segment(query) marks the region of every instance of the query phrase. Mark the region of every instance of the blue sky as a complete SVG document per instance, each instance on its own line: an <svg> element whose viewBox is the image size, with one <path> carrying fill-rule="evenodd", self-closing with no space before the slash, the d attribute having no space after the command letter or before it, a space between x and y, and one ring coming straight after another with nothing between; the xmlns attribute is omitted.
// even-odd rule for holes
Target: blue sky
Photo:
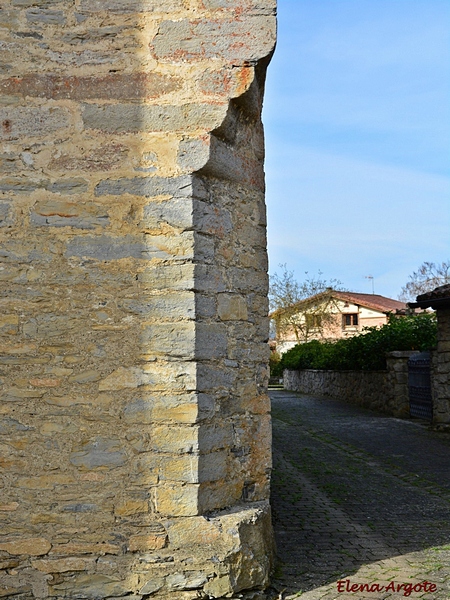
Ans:
<svg viewBox="0 0 450 600"><path fill-rule="evenodd" d="M263 119L266 133L266 170L270 274L276 272L280 263L285 263L301 280L306 270L311 276L322 270L324 279L338 278L348 290L372 293L372 282L364 277L372 274L376 293L396 298L411 273L425 261L441 262L450 258L450 0L278 0L278 45L268 73Z"/></svg>

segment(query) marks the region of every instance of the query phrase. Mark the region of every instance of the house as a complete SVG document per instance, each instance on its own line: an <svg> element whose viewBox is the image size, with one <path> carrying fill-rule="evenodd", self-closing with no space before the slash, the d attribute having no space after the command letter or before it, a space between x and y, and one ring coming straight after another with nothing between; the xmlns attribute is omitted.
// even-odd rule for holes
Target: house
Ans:
<svg viewBox="0 0 450 600"><path fill-rule="evenodd" d="M354 335L360 332L366 327L381 326L387 323L389 314L406 314L408 307L406 303L379 295L340 291L330 289L301 301L285 309L279 309L270 315L275 326L276 333L275 338L277 352L282 354L297 344L315 339L337 339Z"/></svg>

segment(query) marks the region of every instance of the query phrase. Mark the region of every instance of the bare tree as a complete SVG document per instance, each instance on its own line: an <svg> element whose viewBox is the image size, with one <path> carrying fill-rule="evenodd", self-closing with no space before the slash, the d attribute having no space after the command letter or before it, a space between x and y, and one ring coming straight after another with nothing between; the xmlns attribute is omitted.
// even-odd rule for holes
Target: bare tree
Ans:
<svg viewBox="0 0 450 600"><path fill-rule="evenodd" d="M415 300L418 295L428 292L439 286L450 283L450 259L441 263L425 262L413 274L409 276L409 280L404 287L402 287L401 292L399 296L399 300L406 302Z"/></svg>
<svg viewBox="0 0 450 600"><path fill-rule="evenodd" d="M324 337L325 332L335 325L335 309L336 303L332 295L333 290L341 289L341 282L335 279L328 280L322 279L322 272L319 271L318 275L310 277L305 271L306 279L301 282L297 281L293 271L288 270L286 264L279 265L282 271L270 277L269 300L271 315L276 327L277 335L293 333L297 343L309 341L312 337Z"/></svg>

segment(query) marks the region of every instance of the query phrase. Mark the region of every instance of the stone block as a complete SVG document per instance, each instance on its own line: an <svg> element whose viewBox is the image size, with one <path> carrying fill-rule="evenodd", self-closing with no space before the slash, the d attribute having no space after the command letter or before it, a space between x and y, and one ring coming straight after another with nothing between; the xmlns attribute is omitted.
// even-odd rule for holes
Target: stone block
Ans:
<svg viewBox="0 0 450 600"><path fill-rule="evenodd" d="M244 483L240 477L236 477L232 480L228 479L215 482L205 482L200 485L199 498L199 514L203 514L218 510L222 510L229 506L235 506L244 500Z"/></svg>
<svg viewBox="0 0 450 600"><path fill-rule="evenodd" d="M8 541L4 541L0 543L0 549L11 555L22 555L39 556L47 554L50 550L52 546L50 542L47 539L38 537L33 538L15 539Z"/></svg>
<svg viewBox="0 0 450 600"><path fill-rule="evenodd" d="M223 533L229 535L233 538L237 552L233 561L232 574L234 591L266 586L268 582L269 565L273 559L274 551L273 541L271 535L271 514L268 502L253 503L247 510L226 513L219 517Z"/></svg>
<svg viewBox="0 0 450 600"><path fill-rule="evenodd" d="M116 180L110 179L103 180L95 187L95 196L113 195L114 196L126 194L137 196L152 197L167 196L186 199L184 202L172 205L170 209L173 213L178 208L183 208L185 202L192 207L192 200L187 198L192 192L192 178L188 176L170 178L154 176L152 177L146 177L124 178ZM148 215L151 210L151 206L147 206L145 210Z"/></svg>
<svg viewBox="0 0 450 600"><path fill-rule="evenodd" d="M125 310L134 314L143 316L158 321L164 320L187 319L194 319L196 305L194 292L180 292L175 294L175 293L153 295L145 299L127 299L120 301L120 307Z"/></svg>
<svg viewBox="0 0 450 600"><path fill-rule="evenodd" d="M144 329L142 337L142 347L146 353L157 355L161 354L173 357L205 359L218 358L225 356L227 348L227 339L223 327L219 324L212 324L188 322L179 322L177 323L168 323L147 325Z"/></svg>
<svg viewBox="0 0 450 600"><path fill-rule="evenodd" d="M165 396L154 403L153 414L153 420L156 422L160 421L173 422L183 424L195 424L214 415L215 407L214 398L205 394L187 395L186 394L175 396Z"/></svg>
<svg viewBox="0 0 450 600"><path fill-rule="evenodd" d="M113 99L130 100L155 98L174 91L181 87L181 79L151 72L149 73L136 73L124 74L116 73L105 76L93 77L86 77L64 76L49 74L28 74L23 76L6 79L0 82L0 94L45 98L57 100L66 99L81 101L92 99Z"/></svg>
<svg viewBox="0 0 450 600"><path fill-rule="evenodd" d="M180 548L192 546L212 544L220 539L221 535L220 529L217 523L213 520L207 520L204 516L194 517L170 521L167 525L170 546L174 548Z"/></svg>
<svg viewBox="0 0 450 600"><path fill-rule="evenodd" d="M167 540L167 535L152 535L135 535L129 538L128 548L130 552L148 552L148 551L161 549L165 547Z"/></svg>
<svg viewBox="0 0 450 600"><path fill-rule="evenodd" d="M198 233L194 233L195 245L195 259L200 263L214 264L215 252L216 241L210 236L202 235Z"/></svg>
<svg viewBox="0 0 450 600"><path fill-rule="evenodd" d="M215 318L217 314L217 302L216 297L197 293L195 297L196 312L198 319L204 319Z"/></svg>
<svg viewBox="0 0 450 600"><path fill-rule="evenodd" d="M18 420L8 417L0 417L0 434L12 435L18 432L28 431L32 428L24 424Z"/></svg>
<svg viewBox="0 0 450 600"><path fill-rule="evenodd" d="M136 388L142 385L147 381L141 369L135 367L123 368L125 367L120 367L109 375L99 383L99 391L114 391L119 389Z"/></svg>
<svg viewBox="0 0 450 600"><path fill-rule="evenodd" d="M224 119L226 112L226 105L189 103L181 106L167 105L158 106L152 105L124 104L99 105L93 104L86 104L83 108L83 121L85 129L92 129L107 133L114 133L114 134L151 131L155 132L192 131L199 129L212 130L218 127Z"/></svg>
<svg viewBox="0 0 450 600"><path fill-rule="evenodd" d="M178 149L177 161L182 170L185 170L189 172L197 171L206 165L210 157L210 148L209 139L201 138L185 138L180 141Z"/></svg>
<svg viewBox="0 0 450 600"><path fill-rule="evenodd" d="M134 500L130 499L116 506L114 510L115 515L124 517L139 514L143 514L148 513L149 509L147 500Z"/></svg>
<svg viewBox="0 0 450 600"><path fill-rule="evenodd" d="M228 393L230 389L232 389L238 376L235 369L217 366L213 364L209 364L205 362L199 362L197 370L198 391L207 393L222 390Z"/></svg>
<svg viewBox="0 0 450 600"><path fill-rule="evenodd" d="M165 0L163 12L160 0L81 0L79 8L80 12L94 13L99 12L127 13L152 12L161 12L165 13L169 11L175 11L184 8L183 0Z"/></svg>
<svg viewBox="0 0 450 600"><path fill-rule="evenodd" d="M85 470L89 470L97 468L105 468L109 469L118 467L124 465L126 461L126 454L119 440L114 438L110 439L106 438L98 437L80 445L78 450L72 451L69 457L70 463L79 468Z"/></svg>
<svg viewBox="0 0 450 600"><path fill-rule="evenodd" d="M192 590L200 588L208 579L207 575L203 572L185 572L183 573L178 573L170 575L166 578L166 584L169 590Z"/></svg>
<svg viewBox="0 0 450 600"><path fill-rule="evenodd" d="M153 578L146 582L139 590L139 594L146 595L151 595L158 591L162 588L164 584L164 580L160 578ZM136 596L136 600L141 600L141 596L137 597Z"/></svg>
<svg viewBox="0 0 450 600"><path fill-rule="evenodd" d="M175 457L166 457L161 460L159 468L159 476L162 481L177 481L189 483L201 483L207 481L217 481L225 477L227 472L227 453L223 452L215 452L199 456L191 454Z"/></svg>
<svg viewBox="0 0 450 600"><path fill-rule="evenodd" d="M151 443L152 447L156 452L160 452L176 454L193 453L198 452L198 444L199 430L198 426L172 426L170 427L157 425L152 428L152 434Z"/></svg>
<svg viewBox="0 0 450 600"><path fill-rule="evenodd" d="M228 471L228 459L229 451L220 451L218 452L211 452L207 454L200 454L198 468L199 473L198 477L200 483L218 481L226 478Z"/></svg>
<svg viewBox="0 0 450 600"><path fill-rule="evenodd" d="M20 487L36 490L54 489L57 485L72 485L75 481L72 474L57 472L59 473L45 473L32 477L21 477L18 481Z"/></svg>
<svg viewBox="0 0 450 600"><path fill-rule="evenodd" d="M155 56L159 61L182 62L217 59L239 64L245 61L251 61L270 54L274 45L276 33L274 19L269 16L247 16L246 19L198 19L190 21L186 19L174 21L168 20L162 22L156 35L151 45Z"/></svg>
<svg viewBox="0 0 450 600"><path fill-rule="evenodd" d="M57 379L50 377L41 377L43 378L30 379L29 383L34 386L37 387L58 387L61 385L62 381L61 379Z"/></svg>
<svg viewBox="0 0 450 600"><path fill-rule="evenodd" d="M129 594L130 590L131 584L124 580L121 580L115 577L98 574L76 574L73 578L67 579L62 582L49 586L50 594L53 596L67 597L69 594L76 598L82 598L88 600L95 600L117 596L121 597Z"/></svg>
<svg viewBox="0 0 450 600"><path fill-rule="evenodd" d="M25 177L7 177L0 180L0 192L10 192L18 194L28 194L36 190L45 189L49 184L48 180L35 180L29 179Z"/></svg>
<svg viewBox="0 0 450 600"><path fill-rule="evenodd" d="M265 273L260 273L256 272L252 269L247 269L239 267L231 267L227 272L227 277L228 289L232 289L237 293L257 293L263 295L267 293L268 289L268 281Z"/></svg>
<svg viewBox="0 0 450 600"><path fill-rule="evenodd" d="M13 224L12 212L11 205L8 203L1 202L0 205L0 227L5 227Z"/></svg>
<svg viewBox="0 0 450 600"><path fill-rule="evenodd" d="M196 516L198 513L198 498L199 486L195 484L173 485L166 484L161 485L154 489L154 496L155 508L158 513L164 516Z"/></svg>
<svg viewBox="0 0 450 600"><path fill-rule="evenodd" d="M206 454L213 451L229 447L232 445L232 433L230 424L221 420L213 423L203 425L199 428L198 437L198 443L200 452Z"/></svg>
<svg viewBox="0 0 450 600"><path fill-rule="evenodd" d="M52 549L51 555L61 556L92 554L97 556L112 555L118 555L120 552L120 547L114 544L106 543L72 542L62 544L55 544Z"/></svg>
<svg viewBox="0 0 450 600"><path fill-rule="evenodd" d="M196 258L197 260L201 259L202 252L205 253L205 248L200 246L197 240L194 233L190 231L186 231L176 235L172 234L170 235L154 235L148 232L144 237L144 249L141 257L149 260L154 258L161 259L167 259L183 261Z"/></svg>
<svg viewBox="0 0 450 600"><path fill-rule="evenodd" d="M29 23L35 25L64 25L66 21L66 16L64 12L55 10L35 8L30 8L26 13L26 18Z"/></svg>
<svg viewBox="0 0 450 600"><path fill-rule="evenodd" d="M19 323L19 319L18 315L14 314L4 314L0 316L0 335L14 335L18 333Z"/></svg>
<svg viewBox="0 0 450 600"><path fill-rule="evenodd" d="M201 0L201 6L207 10L221 10L244 11L251 14L275 15L276 11L276 5L275 0L239 0L237 3L236 0Z"/></svg>
<svg viewBox="0 0 450 600"><path fill-rule="evenodd" d="M242 320L246 321L248 317L247 303L245 298L239 295L227 294L222 293L218 295L218 315L220 319L224 321L231 320Z"/></svg>
<svg viewBox="0 0 450 600"><path fill-rule="evenodd" d="M63 172L79 170L88 172L103 171L109 171L113 169L117 169L125 160L129 152L129 148L122 144L116 142L106 145L93 148L89 150L80 149L71 145L68 149L63 152L59 151L53 155L53 157L49 164L49 169Z"/></svg>
<svg viewBox="0 0 450 600"><path fill-rule="evenodd" d="M48 559L32 560L32 566L39 571L46 573L59 573L77 571L84 571L93 570L95 567L95 559L91 558L69 557L70 558L54 559Z"/></svg>
<svg viewBox="0 0 450 600"><path fill-rule="evenodd" d="M72 375L67 379L71 383L76 383L80 384L89 383L97 381L101 378L101 373L97 371L91 369L83 372Z"/></svg>
<svg viewBox="0 0 450 600"><path fill-rule="evenodd" d="M193 290L195 287L195 279L194 274L199 266L192 264L185 264L179 265L166 264L162 265L157 265L148 267L139 274L138 279L144 286L154 290L169 290L173 291L186 290Z"/></svg>
<svg viewBox="0 0 450 600"><path fill-rule="evenodd" d="M88 503L76 503L74 504L69 504L63 507L62 506L62 511L72 513L82 513L97 512L99 508L96 504Z"/></svg>
<svg viewBox="0 0 450 600"><path fill-rule="evenodd" d="M71 179L64 179L58 180L48 185L47 188L50 192L60 194L66 195L79 194L86 192L88 188L88 181L82 178L73 178Z"/></svg>
<svg viewBox="0 0 450 600"><path fill-rule="evenodd" d="M197 366L194 361L177 360L165 362L161 364L161 370L152 379L145 389L165 393L178 393L193 392L197 390Z"/></svg>
<svg viewBox="0 0 450 600"><path fill-rule="evenodd" d="M194 424L199 422L202 418L206 418L196 403L189 403L182 402L170 404L166 403L155 406L152 414L154 422L172 422L182 424Z"/></svg>
<svg viewBox="0 0 450 600"><path fill-rule="evenodd" d="M219 70L213 69L208 69L203 72L197 83L201 92L206 95L236 97L241 96L249 87L251 82L254 78L254 70L252 66L248 65L241 67L223 68Z"/></svg>
<svg viewBox="0 0 450 600"><path fill-rule="evenodd" d="M123 418L126 423L145 424L150 424L153 420L153 413L155 401L151 399L144 399L138 398L126 405L123 412Z"/></svg>
<svg viewBox="0 0 450 600"><path fill-rule="evenodd" d="M0 511L3 512L12 512L16 511L19 507L20 506L18 502L11 502L7 504L1 504L0 507Z"/></svg>
<svg viewBox="0 0 450 600"><path fill-rule="evenodd" d="M148 228L157 228L163 223L175 227L185 229L192 229L194 224L193 218L194 212L193 202L192 198L175 198L182 193L183 188L179 188L175 190L169 185L161 180L166 178L158 178L154 177L149 179L149 186L153 185L153 192L150 187L145 188L151 196L171 195L174 199L168 201L152 202L148 204L144 207L144 217L141 225ZM157 179L161 181L153 183L151 181Z"/></svg>
<svg viewBox="0 0 450 600"><path fill-rule="evenodd" d="M30 106L28 107L8 107L0 108L0 121L3 125L0 129L0 140L14 140L28 136L32 137L52 135L58 131L67 128L70 124L70 119L68 110L60 107Z"/></svg>
<svg viewBox="0 0 450 600"><path fill-rule="evenodd" d="M174 396L155 396L135 399L124 407L123 418L125 422L139 424L149 424L154 422L163 421L187 424L195 424L202 415L202 402L198 400L196 396L192 395Z"/></svg>
<svg viewBox="0 0 450 600"><path fill-rule="evenodd" d="M225 281L225 276L212 265L198 264L195 267L195 290L200 292L213 293L213 294L226 291L226 289L229 289Z"/></svg>
<svg viewBox="0 0 450 600"><path fill-rule="evenodd" d="M67 245L66 256L70 257L75 256L90 258L104 261L117 260L124 258L142 258L146 248L143 237L131 235L119 236L100 235L98 236L78 236L71 239Z"/></svg>
<svg viewBox="0 0 450 600"><path fill-rule="evenodd" d="M46 8L52 6L55 4L53 0L11 0L11 5L16 6L22 8L37 7ZM69 4L71 0L59 0L57 4Z"/></svg>
<svg viewBox="0 0 450 600"><path fill-rule="evenodd" d="M213 578L203 587L204 591L208 594L210 598L221 598L230 597L233 593L233 586L231 580L230 575L224 574L226 575L220 575Z"/></svg>

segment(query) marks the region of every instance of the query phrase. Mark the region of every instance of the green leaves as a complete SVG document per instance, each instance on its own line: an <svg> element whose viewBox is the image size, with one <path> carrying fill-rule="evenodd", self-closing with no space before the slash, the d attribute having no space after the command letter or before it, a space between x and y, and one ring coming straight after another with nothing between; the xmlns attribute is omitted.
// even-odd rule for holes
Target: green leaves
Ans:
<svg viewBox="0 0 450 600"><path fill-rule="evenodd" d="M352 337L331 342L325 342L314 340L303 344L299 344L284 354L281 360L282 369L359 370L386 370L386 353L393 351L418 350L428 350L437 344L437 326L435 314L427 314L398 317L391 317L387 324L379 328L365 328L361 334Z"/></svg>

